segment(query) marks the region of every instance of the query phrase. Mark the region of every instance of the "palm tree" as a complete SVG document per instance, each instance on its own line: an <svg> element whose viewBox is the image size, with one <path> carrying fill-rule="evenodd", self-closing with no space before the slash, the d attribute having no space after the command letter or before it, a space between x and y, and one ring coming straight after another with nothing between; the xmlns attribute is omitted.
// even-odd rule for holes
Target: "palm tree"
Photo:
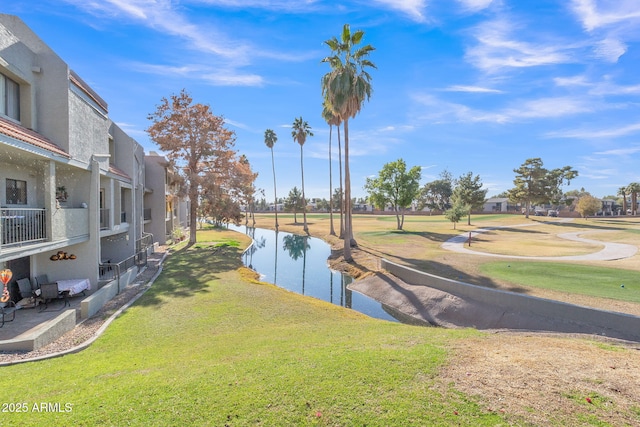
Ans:
<svg viewBox="0 0 640 427"><path fill-rule="evenodd" d="M273 176L274 184L274 195L275 201L274 205L275 215L275 227L277 232L279 226L278 221L277 213L278 209L277 201L276 188L276 179L274 158L273 151L273 147L277 140L277 136L275 132L271 129L267 129L264 134L265 140L265 144L269 147L271 151L272 163Z"/></svg>
<svg viewBox="0 0 640 427"><path fill-rule="evenodd" d="M627 198L626 200L627 191L626 187L620 187L617 194L622 196L623 200L623 204L622 213L624 215L626 215L627 209Z"/></svg>
<svg viewBox="0 0 640 427"><path fill-rule="evenodd" d="M634 183L636 182L629 184L626 188L627 193L631 193L631 214L633 215L637 215L637 207L638 209L637 200L637 195L640 191L640 183Z"/></svg>
<svg viewBox="0 0 640 427"><path fill-rule="evenodd" d="M302 199L304 204L303 211L303 216L304 220L303 224L303 230L308 234L309 232L307 224L306 213L306 201L304 189L304 179L303 156L303 146L306 140L307 136L313 136L310 125L300 117L295 119L292 128L292 136L294 140L300 145L301 157L301 165L302 187Z"/></svg>
<svg viewBox="0 0 640 427"><path fill-rule="evenodd" d="M344 24L340 39L335 37L324 42L331 49L332 54L321 61L331 65L331 71L324 76L322 82L323 97L327 100L328 105L344 124L345 168L345 218L344 257L345 261L352 261L351 245L356 243L353 238L351 204L351 187L349 161L349 119L355 117L361 109L364 101L369 99L372 93L371 78L366 69L376 67L368 58L369 54L376 49L369 45L360 46L365 31L359 30L352 33L348 24Z"/></svg>
<svg viewBox="0 0 640 427"><path fill-rule="evenodd" d="M329 125L330 126L329 143L329 202L330 224L330 235L336 236L334 227L333 216L333 199L332 176L332 129L335 124L339 128L340 122L338 118L332 113L331 109L327 107L325 102L325 105L323 109L322 116Z"/></svg>

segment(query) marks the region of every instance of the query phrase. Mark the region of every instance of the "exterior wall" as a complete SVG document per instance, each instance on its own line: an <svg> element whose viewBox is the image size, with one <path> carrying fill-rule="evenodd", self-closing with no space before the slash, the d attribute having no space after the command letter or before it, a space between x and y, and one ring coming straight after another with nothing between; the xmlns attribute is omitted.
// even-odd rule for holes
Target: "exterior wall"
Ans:
<svg viewBox="0 0 640 427"><path fill-rule="evenodd" d="M91 159L93 154L100 154L109 153L108 138L108 133L109 121L106 116L106 112L98 111L74 92L69 89L69 131L69 145L68 152L75 159L88 165Z"/></svg>
<svg viewBox="0 0 640 427"><path fill-rule="evenodd" d="M22 257L29 260L31 277L45 273L53 280L68 278L90 278L93 292L98 285L98 266L103 252L115 259L122 259L134 254L136 242L142 235L142 223L144 180L144 151L138 143L109 120L106 103L16 16L0 14L0 71L20 85L20 132L30 134L31 139L24 140L4 127L0 131L0 179L7 177L27 181L27 205L15 206L40 208L47 212L47 241L7 248L0 245L0 267L6 262ZM99 191L102 186L106 189L106 207L112 211L108 230L100 231L100 204ZM60 250L76 256L76 260L51 261L50 256ZM64 201L56 201L56 187L65 187L69 197ZM5 186L0 182L0 205L5 201ZM126 222L121 223L121 208L127 212ZM109 160L110 142L114 143L114 156Z"/></svg>
<svg viewBox="0 0 640 427"><path fill-rule="evenodd" d="M6 71L13 78L21 84L21 121L24 126L35 130L68 151L69 133L69 119L68 110L69 86L68 79L69 67L16 16L0 14L0 55L8 64Z"/></svg>
<svg viewBox="0 0 640 427"><path fill-rule="evenodd" d="M483 207L483 212L489 212L487 213L495 212L493 213L500 212L508 212L509 202L507 198L491 198L486 200Z"/></svg>
<svg viewBox="0 0 640 427"><path fill-rule="evenodd" d="M164 157L153 152L149 155L145 156L145 187L149 190L144 197L144 207L151 210L151 220L145 221L144 228L145 232L153 234L155 241L161 244L166 244L166 173L167 161Z"/></svg>

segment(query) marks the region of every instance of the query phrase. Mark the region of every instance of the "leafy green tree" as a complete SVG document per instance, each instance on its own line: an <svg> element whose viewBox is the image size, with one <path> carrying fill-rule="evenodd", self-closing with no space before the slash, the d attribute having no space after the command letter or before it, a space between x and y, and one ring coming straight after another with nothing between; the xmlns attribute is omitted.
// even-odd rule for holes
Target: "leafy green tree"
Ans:
<svg viewBox="0 0 640 427"><path fill-rule="evenodd" d="M631 215L637 215L638 211L637 195L640 193L640 183L635 182L630 184L626 187L626 192L631 195Z"/></svg>
<svg viewBox="0 0 640 427"><path fill-rule="evenodd" d="M418 209L421 210L425 207L427 207L431 210L436 210L445 211L451 207L451 197L453 193L453 179L451 173L445 170L440 175L440 179L425 184L421 191L418 203Z"/></svg>
<svg viewBox="0 0 640 427"><path fill-rule="evenodd" d="M343 252L345 261L352 261L351 245L356 243L353 238L351 200L351 187L349 157L349 119L353 118L359 113L365 100L369 99L372 93L371 76L367 70L377 66L368 59L371 52L376 49L369 45L360 46L364 35L364 31L358 30L352 33L349 25L345 23L340 38L334 37L324 42L331 50L331 55L322 60L330 65L331 71L322 77L322 94L327 106L342 121L344 128L344 163L345 173L344 180L345 220L344 247Z"/></svg>
<svg viewBox="0 0 640 427"><path fill-rule="evenodd" d="M584 195L578 199L576 206L576 211L580 213L583 218L587 218L588 216L592 216L602 209L602 202L598 199L590 195Z"/></svg>
<svg viewBox="0 0 640 427"><path fill-rule="evenodd" d="M284 206L287 211L294 213L294 223L298 224L297 223L297 212L304 209L306 205L306 202L298 188L294 186L294 188L290 191L287 199L285 199Z"/></svg>
<svg viewBox="0 0 640 427"><path fill-rule="evenodd" d="M515 187L509 190L508 189L509 199L513 202L525 203L525 215L528 219L532 204L533 205L550 203L559 204L562 199L562 192L561 188L566 180L567 186L573 178L578 177L578 172L574 170L569 166L561 168L550 170L543 167L543 161L539 158L529 158L518 169L514 169L516 176L513 182Z"/></svg>
<svg viewBox="0 0 640 427"><path fill-rule="evenodd" d="M482 183L479 175L473 176L472 172L468 172L460 177L456 182L456 186L451 197L452 204L462 207L466 210L468 217L468 225L471 225L470 219L472 210L481 208L483 207L488 189L482 189L483 184Z"/></svg>
<svg viewBox="0 0 640 427"><path fill-rule="evenodd" d="M277 206L276 181L276 177L274 157L273 148L277 140L277 136L275 132L271 129L266 129L264 136L266 146L271 150L272 168L273 173L274 189L274 198L275 202L274 206L275 214L275 227L277 232L279 226L278 221L277 210Z"/></svg>
<svg viewBox="0 0 640 427"><path fill-rule="evenodd" d="M466 207L458 204L455 204L444 212L445 217L454 224L454 230L456 229L456 225L466 214L467 216L468 211Z"/></svg>
<svg viewBox="0 0 640 427"><path fill-rule="evenodd" d="M297 142L300 146L301 160L302 192L302 199L306 200L305 196L304 185L304 177L303 154L303 146L308 136L314 136L308 123L308 122L303 120L301 117L295 119L292 128L292 136L295 142ZM306 213L306 206L303 206L303 219L304 217L303 226L303 230L308 234L309 232L307 224Z"/></svg>
<svg viewBox="0 0 640 427"><path fill-rule="evenodd" d="M387 204L391 204L396 214L397 222L397 229L402 230L404 221L405 211L417 197L419 193L421 174L421 170L420 166L414 166L407 172L405 160L399 158L397 161L391 162L384 165L377 178L367 178L366 183L364 188L369 192L369 199L377 208L384 208Z"/></svg>
<svg viewBox="0 0 640 427"><path fill-rule="evenodd" d="M551 170L548 173L549 202L553 205L559 206L567 202L564 200L562 188L565 182L568 186L571 181L578 176L578 172L574 170L569 166L564 166L564 167Z"/></svg>
<svg viewBox="0 0 640 427"><path fill-rule="evenodd" d="M576 209L577 203L580 198L584 196L588 196L592 195L583 188L579 190L571 190L564 193L565 202L569 208L570 211L574 211Z"/></svg>

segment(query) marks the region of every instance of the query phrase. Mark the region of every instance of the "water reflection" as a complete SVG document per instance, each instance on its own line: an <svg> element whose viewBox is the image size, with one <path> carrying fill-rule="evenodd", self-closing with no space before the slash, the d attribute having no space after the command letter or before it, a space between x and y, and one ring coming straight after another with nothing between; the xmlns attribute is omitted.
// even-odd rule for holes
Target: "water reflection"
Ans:
<svg viewBox="0 0 640 427"><path fill-rule="evenodd" d="M352 277L331 270L326 263L331 251L329 245L322 240L307 236L243 226L234 226L230 225L229 228L246 234L254 240L254 244L244 253L243 263L259 273L262 280L295 292L324 300L334 304L353 309L373 317L393 321L398 321L382 308L381 304L374 300L356 292L351 291L347 287L352 281Z"/></svg>

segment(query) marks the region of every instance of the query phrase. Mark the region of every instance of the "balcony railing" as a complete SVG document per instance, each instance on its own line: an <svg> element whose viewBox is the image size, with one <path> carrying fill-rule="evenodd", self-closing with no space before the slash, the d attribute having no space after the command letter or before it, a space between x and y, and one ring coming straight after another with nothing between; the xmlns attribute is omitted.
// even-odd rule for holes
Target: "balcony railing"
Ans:
<svg viewBox="0 0 640 427"><path fill-rule="evenodd" d="M4 208L0 209L2 237L2 245L19 245L43 241L47 241L46 222L46 214L45 209L39 209L27 208L23 209Z"/></svg>
<svg viewBox="0 0 640 427"><path fill-rule="evenodd" d="M136 240L136 252L139 252L144 251L148 248L152 246L153 246L154 241L153 240L153 235L149 233L143 233L143 234L142 238Z"/></svg>
<svg viewBox="0 0 640 427"><path fill-rule="evenodd" d="M121 290L119 281L121 274L125 272L131 268L136 267L139 273L147 264L148 260L146 251L141 251L119 262L105 261L99 264L99 280L104 281L118 280L118 295Z"/></svg>

